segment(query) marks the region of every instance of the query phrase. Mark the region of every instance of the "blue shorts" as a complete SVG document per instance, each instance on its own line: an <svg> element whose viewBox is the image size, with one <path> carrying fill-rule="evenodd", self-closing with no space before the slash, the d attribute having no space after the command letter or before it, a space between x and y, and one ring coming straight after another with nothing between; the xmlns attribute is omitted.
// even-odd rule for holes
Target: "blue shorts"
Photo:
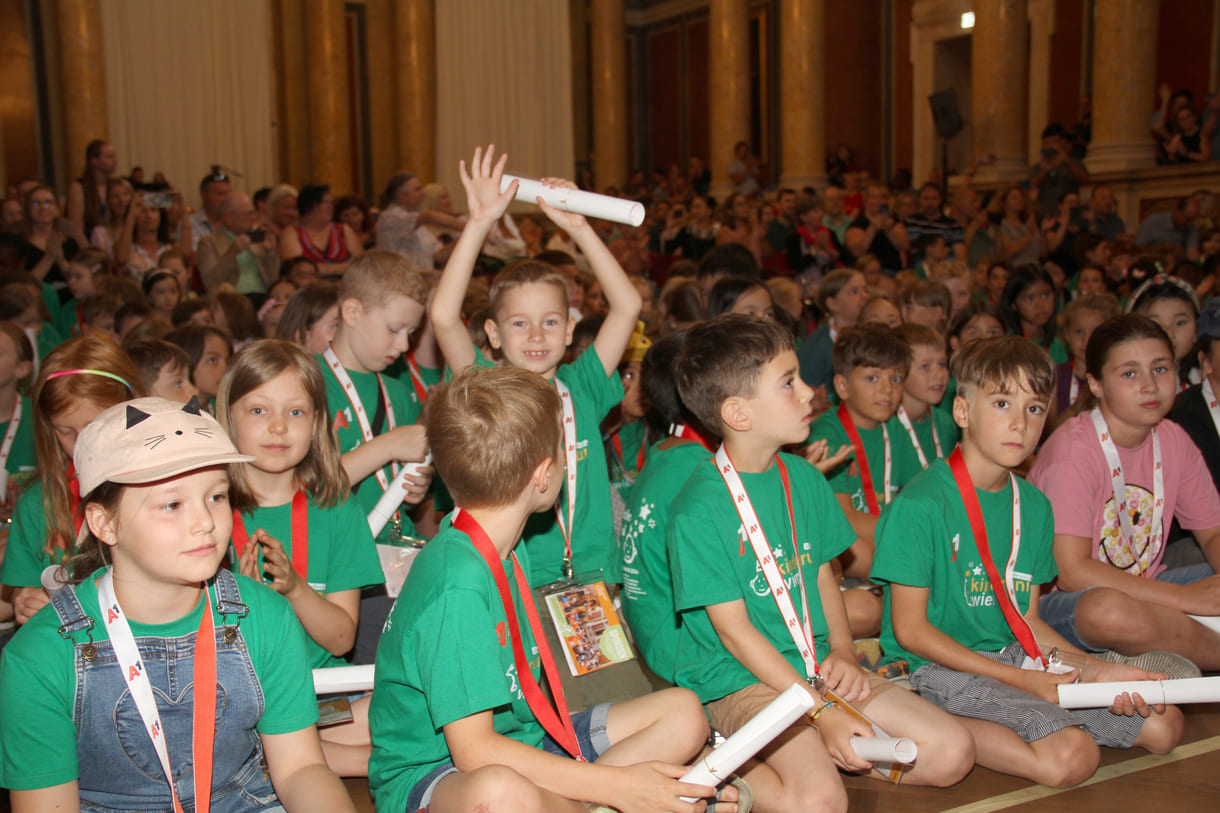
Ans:
<svg viewBox="0 0 1220 813"><path fill-rule="evenodd" d="M1038 611L1041 618L1072 645L1086 652L1099 652L1105 649L1092 646L1083 641L1077 631L1074 622L1074 616L1077 603L1087 590L1091 588L1075 592L1056 591L1046 594L1040 598ZM1210 565L1203 563L1167 570L1155 578L1159 581L1180 585L1192 584L1215 574Z"/></svg>
<svg viewBox="0 0 1220 813"><path fill-rule="evenodd" d="M581 752L586 760L593 762L612 746L606 730L611 703L603 703L572 715L571 718ZM450 774L459 772L450 759L432 770L414 785L407 798L406 813L426 813L432 796L440 781ZM540 744L544 751L559 756L570 756L548 733Z"/></svg>

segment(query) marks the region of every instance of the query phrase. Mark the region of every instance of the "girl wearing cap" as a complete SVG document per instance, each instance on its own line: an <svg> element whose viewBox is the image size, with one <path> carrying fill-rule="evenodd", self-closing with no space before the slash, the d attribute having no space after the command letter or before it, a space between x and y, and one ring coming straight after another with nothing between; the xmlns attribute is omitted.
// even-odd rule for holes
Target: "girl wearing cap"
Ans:
<svg viewBox="0 0 1220 813"><path fill-rule="evenodd" d="M355 810L338 779L326 768L314 726L317 716L303 634L286 601L269 588L220 568L233 524L225 464L251 460L239 454L218 424L193 401L185 407L162 399L141 398L108 408L80 433L74 453L85 521L72 565L74 586L61 590L11 641L0 664L0 765L15 813L46 809L244 811Z"/></svg>
<svg viewBox="0 0 1220 813"><path fill-rule="evenodd" d="M69 340L50 353L43 363L30 398L38 476L20 496L15 507L7 548L0 566L0 583L14 606L16 623L24 623L50 599L41 582L42 572L60 564L75 551L80 493L71 459L78 433L104 409L144 392L137 370L118 346L106 339L94 336Z"/></svg>

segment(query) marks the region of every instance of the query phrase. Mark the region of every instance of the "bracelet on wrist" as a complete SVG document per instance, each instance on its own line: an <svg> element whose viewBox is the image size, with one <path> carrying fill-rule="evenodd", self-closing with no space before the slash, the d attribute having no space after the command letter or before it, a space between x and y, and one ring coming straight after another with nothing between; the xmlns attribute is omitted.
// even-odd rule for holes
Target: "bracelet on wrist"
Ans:
<svg viewBox="0 0 1220 813"><path fill-rule="evenodd" d="M823 705L811 712L809 716L811 720L816 722L821 715L828 710L837 706L836 701L826 701Z"/></svg>

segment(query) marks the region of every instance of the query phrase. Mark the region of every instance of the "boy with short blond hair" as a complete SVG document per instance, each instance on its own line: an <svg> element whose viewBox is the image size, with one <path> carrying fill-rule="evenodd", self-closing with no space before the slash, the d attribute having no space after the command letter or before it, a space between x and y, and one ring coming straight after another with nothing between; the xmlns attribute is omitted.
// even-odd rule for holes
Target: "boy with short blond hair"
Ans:
<svg viewBox="0 0 1220 813"><path fill-rule="evenodd" d="M1138 696L1120 695L1111 709L1065 710L1058 706L1057 686L1074 680L1097 681L1143 680L1159 677L1130 666L1105 662L1075 649L1038 617L1039 587L1054 580L1057 570L1051 546L1054 532L1050 503L1042 493L1012 472L1037 446L1054 388L1054 365L1040 348L1020 336L981 339L964 346L952 363L959 389L952 411L962 431L961 446L945 461L937 461L907 487L881 519L872 578L889 584L881 645L889 658L909 661L912 685L925 697L958 717L974 735L980 765L1052 786L1069 787L1087 779L1098 766L1098 743L1118 747L1142 746L1158 753L1170 751L1181 737L1182 716L1174 706L1153 712ZM1058 672L1045 668L1051 654L1081 667Z"/></svg>
<svg viewBox="0 0 1220 813"><path fill-rule="evenodd" d="M510 263L494 280L489 296L491 317L482 323L491 347L501 352L505 364L530 370L554 382L565 402L565 458L567 471L562 495L555 512L532 515L523 536L535 562L531 574L535 588L575 576L596 579L599 572L615 580L619 566L611 508L609 476L601 440L600 423L624 395L617 368L635 328L641 302L640 296L608 249L583 216L538 203L545 214L574 241L588 261L608 303L608 312L590 348L570 364L562 364L566 350L571 343L575 322L569 315L568 281L552 266L531 259ZM429 311L440 348L449 367L456 372L468 367L492 365L475 347L461 318L462 302L485 238L514 197L516 181L502 193L500 186L507 155L494 159L494 146L476 150L470 166L461 161L460 175L467 192L469 219L450 256ZM544 183L556 185L567 183L545 178Z"/></svg>
<svg viewBox="0 0 1220 813"><path fill-rule="evenodd" d="M841 403L838 408L821 415L812 425L809 441L825 439L829 449L852 446L853 456L827 474L827 478L858 538L843 558L844 575L865 578L871 565L875 527L882 510L906 483L922 469L910 444L892 436L887 424L902 403L904 382L909 370L911 351L906 342L892 329L877 323L853 326L843 332L834 346L834 386Z"/></svg>
<svg viewBox="0 0 1220 813"><path fill-rule="evenodd" d="M428 449L423 425L414 425L420 413L420 401L403 383L380 373L408 349L411 336L423 319L428 291L426 282L407 260L392 251L373 250L356 257L347 268L342 281L339 302L340 321L333 343L316 358L326 383L333 428L353 491L366 513L372 509L395 475L394 464L423 461ZM416 504L423 499L431 478L425 474L410 481L405 502ZM402 516L402 533L410 535L413 525L408 517ZM392 523L381 534L388 539Z"/></svg>
<svg viewBox="0 0 1220 813"><path fill-rule="evenodd" d="M946 457L957 444L959 431L949 411L939 408L943 402L949 381L949 366L945 339L940 333L926 326L914 323L906 323L895 329L911 349L911 363L903 388L902 404L890 422L890 431L909 440L922 468L926 469L932 461Z"/></svg>
<svg viewBox="0 0 1220 813"><path fill-rule="evenodd" d="M458 506L414 561L403 592L388 621L379 650L370 719L374 745L370 766L370 787L380 811L529 811L572 811L586 801L625 810L686 809L679 797L711 797L715 789L677 782L704 744L709 729L696 697L684 689L671 689L615 705L604 704L570 715L529 591L530 552L520 541L529 516L553 509L564 475L561 399L552 385L538 375L509 366L486 369L466 367L429 399L429 437L437 467ZM542 692L544 673L553 701Z"/></svg>
<svg viewBox="0 0 1220 813"><path fill-rule="evenodd" d="M805 441L811 416L812 389L801 380L791 333L773 322L730 313L690 329L677 366L677 384L684 402L701 422L718 430L725 440L713 459L698 463L672 506L667 536L676 607L682 614L675 683L693 689L705 704L714 728L730 736L791 684L807 685L817 704L814 717L804 717L759 754L759 761L743 773L760 810L846 810L846 795L836 768L854 772L873 768L848 744L852 735L869 736L873 731L828 699L827 690L864 711L891 735L915 737L922 755L905 781L943 786L960 780L973 763L973 746L964 729L914 695L859 668L833 561L856 538L821 474L803 458L780 452L780 448Z"/></svg>

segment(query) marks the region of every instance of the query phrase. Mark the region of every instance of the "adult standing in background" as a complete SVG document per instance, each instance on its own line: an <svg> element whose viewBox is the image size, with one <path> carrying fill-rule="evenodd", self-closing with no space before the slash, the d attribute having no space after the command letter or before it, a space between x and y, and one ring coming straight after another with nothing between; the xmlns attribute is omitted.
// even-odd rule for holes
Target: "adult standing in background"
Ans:
<svg viewBox="0 0 1220 813"><path fill-rule="evenodd" d="M1035 206L1038 218L1057 215L1059 204L1065 194L1079 191L1079 186L1089 181L1089 174L1083 163L1070 155L1067 142L1067 133L1061 124L1055 122L1046 126L1042 133L1041 160L1030 167L1029 174L1030 187L1037 191Z"/></svg>
<svg viewBox="0 0 1220 813"><path fill-rule="evenodd" d="M397 173L388 180L382 199L382 210L376 223L377 248L393 251L403 256L416 268L424 270L433 269L435 245L430 241L421 240L419 227L432 224L460 231L464 225L457 217L437 211L419 211L424 199L423 186L418 178L410 173Z"/></svg>
<svg viewBox="0 0 1220 813"><path fill-rule="evenodd" d="M728 165L728 172L736 193L742 194L750 198L755 197L761 189L759 181L760 175L760 169L748 143L744 141L739 141L734 148L735 159Z"/></svg>
<svg viewBox="0 0 1220 813"><path fill-rule="evenodd" d="M80 177L70 183L67 194L66 216L75 228L75 234L84 239L91 235L94 227L105 222L107 218L107 182L117 169L117 152L114 145L102 140L94 140L87 145L85 155L85 166Z"/></svg>
<svg viewBox="0 0 1220 813"><path fill-rule="evenodd" d="M250 197L240 192L232 192L220 205L222 228L199 241L198 254L199 271L206 291L210 293L221 283L231 283L239 294L264 294L278 277L279 261L277 250L277 235L265 229L261 241L256 241L257 233L252 233L256 224L256 212Z"/></svg>
<svg viewBox="0 0 1220 813"><path fill-rule="evenodd" d="M302 255L317 264L321 276L325 278L340 278L350 261L364 252L359 237L348 225L333 222L334 204L328 185L307 185L301 188L297 201L299 224L284 230L280 237L280 259L285 260Z"/></svg>
<svg viewBox="0 0 1220 813"><path fill-rule="evenodd" d="M853 264L855 259L867 253L876 256L880 262L883 271L892 278L904 267L902 252L909 248L909 240L904 224L892 215L887 202L888 192L885 187L877 184L870 184L867 188L862 212L851 224L846 233L846 248Z"/></svg>
<svg viewBox="0 0 1220 813"><path fill-rule="evenodd" d="M266 221L259 225L263 228L273 231L279 236L286 229L299 223L298 198L298 189L286 184L279 184L271 189L266 202Z"/></svg>
<svg viewBox="0 0 1220 813"><path fill-rule="evenodd" d="M218 166L213 166L211 172L202 179L199 186L201 202L201 208L190 215L191 239L191 252L196 250L201 239L223 228L220 209L222 203L232 190L231 183L226 173Z"/></svg>

